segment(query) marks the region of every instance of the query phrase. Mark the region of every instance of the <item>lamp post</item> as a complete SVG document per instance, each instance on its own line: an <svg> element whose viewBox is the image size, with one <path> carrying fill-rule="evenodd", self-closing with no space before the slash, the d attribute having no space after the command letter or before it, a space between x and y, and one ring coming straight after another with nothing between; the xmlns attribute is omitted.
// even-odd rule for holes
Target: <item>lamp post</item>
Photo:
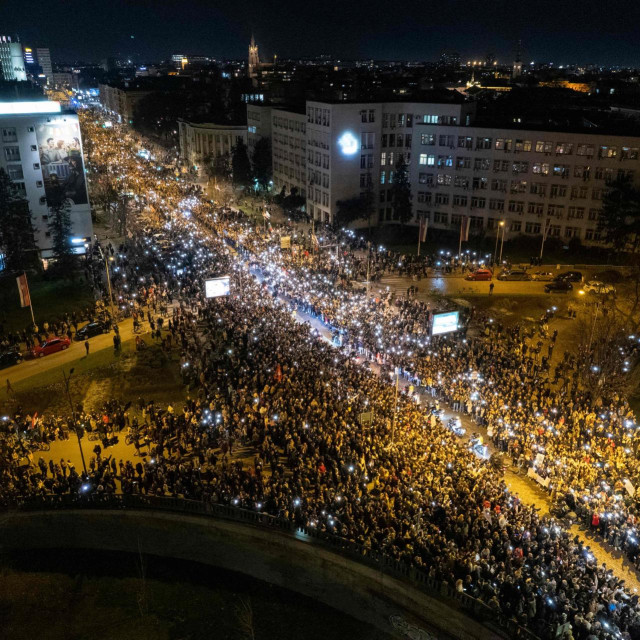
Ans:
<svg viewBox="0 0 640 640"><path fill-rule="evenodd" d="M110 273L108 264L108 260L107 256L103 253L102 248L99 244L98 247L101 256L105 263L105 268L107 280L108 288L110 299L110 303L113 322L116 323L117 321L115 313L114 306L112 290L110 278Z"/></svg>
<svg viewBox="0 0 640 640"><path fill-rule="evenodd" d="M500 226L502 229L500 248L499 263L503 262L502 261L503 248L504 242L505 230L506 226L505 221L500 221Z"/></svg>
<svg viewBox="0 0 640 640"><path fill-rule="evenodd" d="M72 412L73 428L77 437L83 468L85 476L87 476L87 470L83 451L81 441L81 439L77 423L75 411L71 397L69 385L71 377L75 368L71 368L68 375L65 374L64 369L62 372L67 398Z"/></svg>
<svg viewBox="0 0 640 640"><path fill-rule="evenodd" d="M499 238L500 232L501 227L504 227L504 221L500 221L496 228L496 240L494 249L493 260L495 266L497 255L498 242Z"/></svg>
<svg viewBox="0 0 640 640"><path fill-rule="evenodd" d="M395 388L394 405L394 409L392 423L391 440L391 444L394 444L395 438L395 432L396 420L398 405L399 378L399 367L395 367Z"/></svg>
<svg viewBox="0 0 640 640"><path fill-rule="evenodd" d="M589 338L588 343L588 349L590 351L595 331L597 321L597 317L599 310L600 304L600 300L595 300L592 311L591 326ZM578 292L580 296L584 296L586 292L582 288Z"/></svg>

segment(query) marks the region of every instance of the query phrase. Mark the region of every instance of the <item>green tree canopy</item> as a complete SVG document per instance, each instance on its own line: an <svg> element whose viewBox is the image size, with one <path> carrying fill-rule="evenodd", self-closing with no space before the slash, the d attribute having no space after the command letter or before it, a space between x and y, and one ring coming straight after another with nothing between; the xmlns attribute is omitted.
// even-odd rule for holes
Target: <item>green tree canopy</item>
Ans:
<svg viewBox="0 0 640 640"><path fill-rule="evenodd" d="M604 195L602 213L598 226L599 231L603 232L603 239L619 251L630 247L635 253L640 239L640 191L634 186L630 177L625 175L616 179L609 187Z"/></svg>
<svg viewBox="0 0 640 640"><path fill-rule="evenodd" d="M252 185L253 181L252 171L247 148L243 140L239 138L237 145L233 148L232 157L232 178L234 186L248 187Z"/></svg>
<svg viewBox="0 0 640 640"><path fill-rule="evenodd" d="M408 168L403 155L400 155L396 167L392 188L392 199L394 220L398 220L403 225L412 219L413 214L412 207L412 197L408 173Z"/></svg>
<svg viewBox="0 0 640 640"><path fill-rule="evenodd" d="M13 184L4 169L0 168L0 245L5 255L5 268L10 271L19 272L32 268L36 268L39 264L37 247L35 241L28 201L16 195Z"/></svg>
<svg viewBox="0 0 640 640"><path fill-rule="evenodd" d="M218 156L211 154L206 155L203 159L203 163L204 169L209 179L216 178L222 180L229 180L231 173L231 160L229 154L226 153Z"/></svg>
<svg viewBox="0 0 640 640"><path fill-rule="evenodd" d="M271 142L268 137L262 137L256 142L252 158L253 174L262 189L268 189L270 181L272 180L272 155Z"/></svg>
<svg viewBox="0 0 640 640"><path fill-rule="evenodd" d="M335 219L335 226L339 227L348 225L359 220L367 220L370 226L372 216L374 211L373 200L373 192L370 185L365 192L354 197L343 200L337 201L337 211Z"/></svg>
<svg viewBox="0 0 640 640"><path fill-rule="evenodd" d="M51 248L55 261L54 270L66 277L73 277L73 273L77 266L77 257L74 253L71 242L72 228L70 216L70 205L65 195L62 185L51 189L47 197L47 203L49 211L49 220L48 225L51 236Z"/></svg>

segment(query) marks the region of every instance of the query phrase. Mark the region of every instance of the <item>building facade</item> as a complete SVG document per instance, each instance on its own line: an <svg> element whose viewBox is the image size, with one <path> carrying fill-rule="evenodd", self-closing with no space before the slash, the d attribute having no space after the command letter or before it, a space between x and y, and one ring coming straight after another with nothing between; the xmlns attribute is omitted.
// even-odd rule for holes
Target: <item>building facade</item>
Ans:
<svg viewBox="0 0 640 640"><path fill-rule="evenodd" d="M190 167L199 168L207 156L218 157L231 154L240 139L246 146L247 142L247 127L243 125L234 126L230 125L218 125L210 123L198 123L179 121L178 125L179 129L180 157L183 162Z"/></svg>
<svg viewBox="0 0 640 640"><path fill-rule="evenodd" d="M51 84L53 79L53 70L50 52L49 48L36 48L36 54L37 62L41 68L44 75L46 79L46 84Z"/></svg>
<svg viewBox="0 0 640 640"><path fill-rule="evenodd" d="M46 259L52 256L47 198L62 190L69 205L72 228L71 242L77 254L85 253L85 242L90 241L93 233L82 151L82 143L78 118L74 112L62 112L58 102L39 101L35 102L14 102L0 103L0 142L2 149L0 156L0 165L12 180L15 193L28 201L32 219L36 244L42 258Z"/></svg>
<svg viewBox="0 0 640 640"><path fill-rule="evenodd" d="M338 202L372 191L376 204L375 223L398 224L391 198L398 158L405 160L412 194L413 218L408 224L418 225L423 218L431 228L455 231L467 217L472 234L490 233L503 221L506 234L558 238L567 241L578 239L585 244L599 243L598 225L604 192L617 177L628 176L640 187L640 137L588 132L543 131L475 126L475 103L466 101L434 103L357 103L306 101L306 114L274 106L250 104L247 108L249 147L262 136L271 136L274 191L295 186L307 200L307 212L319 221L332 221L338 209Z"/></svg>
<svg viewBox="0 0 640 640"><path fill-rule="evenodd" d="M316 219L329 222L335 215L339 201L355 197L370 189L379 204L379 222L393 221L391 193L396 165L401 155L407 164L411 185L417 184L418 166L416 156L418 141L414 133L420 122L437 122L447 126L472 123L475 115L475 103L458 100L445 103L408 103L402 102L354 103L306 101L307 139L307 211Z"/></svg>
<svg viewBox="0 0 640 640"><path fill-rule="evenodd" d="M21 42L12 41L10 36L0 36L0 70L5 81L26 81L27 77Z"/></svg>
<svg viewBox="0 0 640 640"><path fill-rule="evenodd" d="M101 105L121 122L132 123L136 106L144 97L152 93L152 90L129 86L125 83L120 85L99 84L99 92Z"/></svg>
<svg viewBox="0 0 640 640"><path fill-rule="evenodd" d="M445 126L423 123L417 127L418 158L414 157L418 180L412 180L414 210L436 228L458 228L462 216L469 216L471 231L494 230L500 221L504 221L508 233L515 235L545 235L569 241L574 238L588 244L600 241L597 229L604 192L618 176L628 175L638 184L640 180L640 138L588 133L573 133L475 127Z"/></svg>

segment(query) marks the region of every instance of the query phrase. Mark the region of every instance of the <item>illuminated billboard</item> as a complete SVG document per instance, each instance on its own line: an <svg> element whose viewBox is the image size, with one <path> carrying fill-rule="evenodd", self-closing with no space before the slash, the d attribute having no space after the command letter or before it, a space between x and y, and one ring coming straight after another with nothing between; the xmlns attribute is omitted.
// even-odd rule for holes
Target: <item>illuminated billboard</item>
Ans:
<svg viewBox="0 0 640 640"><path fill-rule="evenodd" d="M55 122L37 125L36 134L46 197L49 202L65 200L72 205L88 205L88 198L82 154L79 125L77 120L68 119L62 122Z"/></svg>
<svg viewBox="0 0 640 640"><path fill-rule="evenodd" d="M215 298L230 295L230 276L226 276L222 277L205 280L205 294L206 298Z"/></svg>
<svg viewBox="0 0 640 640"><path fill-rule="evenodd" d="M458 329L459 315L458 311L434 314L431 335L439 335L456 331Z"/></svg>

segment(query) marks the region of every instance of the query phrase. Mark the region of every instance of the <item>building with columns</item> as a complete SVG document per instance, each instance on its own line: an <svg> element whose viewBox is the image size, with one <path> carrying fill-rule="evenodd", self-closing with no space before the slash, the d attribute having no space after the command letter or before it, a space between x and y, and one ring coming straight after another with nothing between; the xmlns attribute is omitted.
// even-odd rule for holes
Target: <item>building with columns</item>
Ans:
<svg viewBox="0 0 640 640"><path fill-rule="evenodd" d="M199 168L207 156L219 157L227 154L230 155L240 139L247 144L247 127L243 125L219 125L211 123L200 123L190 122L178 120L180 151L180 159L191 168Z"/></svg>

